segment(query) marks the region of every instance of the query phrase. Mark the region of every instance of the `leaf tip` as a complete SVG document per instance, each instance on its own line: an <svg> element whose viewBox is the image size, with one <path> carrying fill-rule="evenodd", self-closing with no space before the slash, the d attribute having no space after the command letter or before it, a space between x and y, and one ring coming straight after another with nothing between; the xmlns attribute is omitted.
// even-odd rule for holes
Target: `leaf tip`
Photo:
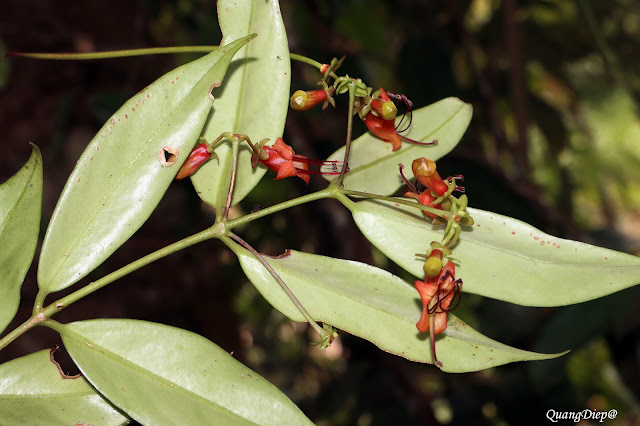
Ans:
<svg viewBox="0 0 640 426"><path fill-rule="evenodd" d="M41 152L39 148L35 143L31 142L28 143L31 145L31 146L34 152L37 152L39 155L40 153Z"/></svg>

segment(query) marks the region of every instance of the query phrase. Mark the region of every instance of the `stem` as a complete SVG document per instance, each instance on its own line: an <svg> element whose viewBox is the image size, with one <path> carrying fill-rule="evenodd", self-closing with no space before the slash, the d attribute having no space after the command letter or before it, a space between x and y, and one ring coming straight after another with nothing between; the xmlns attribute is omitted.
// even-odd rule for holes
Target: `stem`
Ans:
<svg viewBox="0 0 640 426"><path fill-rule="evenodd" d="M293 293L282 279L261 254L241 238L233 233L229 233L229 237L238 243L244 248L251 252L263 265L278 283L308 322L321 337L324 341L324 337L329 337L327 331L325 330L318 324L315 321ZM225 243L229 244L226 237L220 238Z"/></svg>
<svg viewBox="0 0 640 426"><path fill-rule="evenodd" d="M54 320L48 319L42 324L56 331L61 335L62 335L65 328L65 325Z"/></svg>
<svg viewBox="0 0 640 426"><path fill-rule="evenodd" d="M27 331L37 325L43 322L47 319L45 315L41 313L32 316L26 321L21 325L13 330L1 339L0 340L0 350L4 348Z"/></svg>
<svg viewBox="0 0 640 426"><path fill-rule="evenodd" d="M219 48L219 46L207 45L200 45L196 46L159 47L151 48L129 49L97 52L81 53L55 53L35 52L31 53L11 52L7 52L4 56L17 56L37 59L54 60L87 60L104 59L139 56L159 54L192 53L209 53ZM323 64L310 58L297 54L290 53L290 59L310 65L320 70Z"/></svg>
<svg viewBox="0 0 640 426"><path fill-rule="evenodd" d="M342 192L335 192L337 193L333 194L333 198L337 200L343 204L344 206L350 210L357 208L357 204L353 201Z"/></svg>
<svg viewBox="0 0 640 426"><path fill-rule="evenodd" d="M92 293L126 275L135 271L153 262L190 246L209 239L222 236L224 233L224 227L214 226L205 230L169 245L137 260L121 268L50 304L39 312L47 319L82 298Z"/></svg>
<svg viewBox="0 0 640 426"><path fill-rule="evenodd" d="M428 306L429 312L429 330L430 344L434 362L434 364L440 368L443 366L442 362L438 361L436 353L435 336L434 330L435 324L435 307L439 300L437 295L433 298L432 298Z"/></svg>
<svg viewBox="0 0 640 426"><path fill-rule="evenodd" d="M411 201L396 197L391 197L351 190L344 189L340 189L340 193L342 194L364 198L368 199L372 199L388 201L398 204L406 205L412 207L417 208L422 210L436 215L448 221L449 217L448 212L441 209L437 209L422 205L420 203Z"/></svg>
<svg viewBox="0 0 640 426"><path fill-rule="evenodd" d="M232 164L231 175L229 181L229 186L226 203L222 216L225 220L227 218L231 205L233 192L235 184L235 180L237 172L238 157L239 149L239 142L238 138L234 138L232 142Z"/></svg>
<svg viewBox="0 0 640 426"><path fill-rule="evenodd" d="M219 48L219 46L206 46L201 46L158 47L154 48L130 49L99 52L81 53L31 53L9 52L4 56L18 56L38 59L55 60L81 60L104 59L160 54L183 53L208 53Z"/></svg>
<svg viewBox="0 0 640 426"><path fill-rule="evenodd" d="M334 191L330 186L329 188L299 197L265 208L253 213L248 214L236 219L226 222L225 227L228 231L229 230L249 222L277 212L302 204L321 199L331 197Z"/></svg>
<svg viewBox="0 0 640 426"><path fill-rule="evenodd" d="M34 307L32 312L34 316L35 315L40 312L44 304L45 298L49 294L41 289L40 289L37 294L34 304Z"/></svg>
<svg viewBox="0 0 640 426"><path fill-rule="evenodd" d="M353 83L349 83L349 100L348 115L347 132L345 146L345 154L341 171L339 176L337 180L337 186L341 187L345 172L348 168L348 160L350 152L351 139L352 135L353 113L354 106L355 100L355 88Z"/></svg>
<svg viewBox="0 0 640 426"><path fill-rule="evenodd" d="M227 231L246 223L291 207L332 196L337 197L341 196L350 201L332 186L323 190L287 201L221 224L216 224L212 227L158 250L123 267L52 303L43 309L45 297L49 294L41 290L37 295L33 314L27 321L0 339L0 349L5 347L27 331L35 326L47 321L47 326L50 322L49 318L84 297L100 289L122 277L162 258L203 241L214 238L226 239L224 236ZM283 287L292 300L309 321L313 328L323 337L328 333L316 323L276 273L275 278ZM253 253L265 266L269 270L275 272L259 253L246 243L244 247ZM240 243L244 242L237 236L230 234Z"/></svg>
<svg viewBox="0 0 640 426"><path fill-rule="evenodd" d="M290 58L299 62L305 63L319 69L320 70L323 64L320 63L310 58L301 55L290 53Z"/></svg>

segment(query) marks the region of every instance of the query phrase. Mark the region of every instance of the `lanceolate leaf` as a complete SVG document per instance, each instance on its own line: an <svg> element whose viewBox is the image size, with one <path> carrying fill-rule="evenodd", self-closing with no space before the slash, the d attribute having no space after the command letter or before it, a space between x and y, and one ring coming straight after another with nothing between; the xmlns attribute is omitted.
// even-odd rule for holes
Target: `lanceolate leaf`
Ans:
<svg viewBox="0 0 640 426"><path fill-rule="evenodd" d="M350 170L344 177L344 185L346 189L375 193L381 195L391 195L403 184L398 173L398 163L403 163L406 167L403 171L408 179L412 178L411 163L415 158L426 157L435 161L450 152L458 143L470 122L472 114L472 107L457 98L446 98L429 106L413 111L412 126L404 135L417 141L429 142L437 138L438 144L431 146L421 146L404 142L399 150L391 151L391 144L384 142L369 132L352 142L349 163ZM331 155L328 160L342 160L344 156L344 147ZM327 180L332 180L336 176L324 175Z"/></svg>
<svg viewBox="0 0 640 426"><path fill-rule="evenodd" d="M268 263L273 267L314 319L324 322L370 341L384 350L415 361L431 363L433 359L428 340L428 335L418 332L415 325L420 315L422 306L417 291L409 284L384 270L362 263L291 251L288 255L277 258L267 258ZM444 363L443 371L458 372L474 371L516 361L548 359L556 356L523 351L502 344L482 335L454 316L449 314L448 329L437 337L437 347L438 359ZM294 321L306 321L296 307L266 269L251 253L236 245L232 245L245 273L266 299L277 309Z"/></svg>
<svg viewBox="0 0 640 426"><path fill-rule="evenodd" d="M82 377L72 378L63 374L51 359L50 350L43 350L0 365L0 424L7 425L25 424L60 425L88 424L101 425L120 425L127 422L127 418L111 405Z"/></svg>
<svg viewBox="0 0 640 426"><path fill-rule="evenodd" d="M221 82L232 57L252 37L249 36L227 45L200 59L168 73L125 103L104 126L88 146L68 180L51 220L44 242L39 264L38 281L41 289L48 292L60 290L76 282L104 261L144 223L156 206L200 135L212 104L208 94L211 86ZM169 152L178 156L173 164Z"/></svg>
<svg viewBox="0 0 640 426"><path fill-rule="evenodd" d="M59 329L66 348L83 373L93 385L113 403L142 424L182 424L187 425L222 424L226 425L255 423L268 425L283 424L299 425L311 424L301 411L273 385L237 361L224 350L202 337L187 331L154 323L132 320L94 320L72 323Z"/></svg>
<svg viewBox="0 0 640 426"><path fill-rule="evenodd" d="M633 286L640 282L640 258L622 253L578 242L553 237L521 221L494 213L468 208L476 223L463 231L459 241L453 249L453 256L460 260L456 275L464 280L461 290L526 306L557 306L571 304L593 299ZM416 253L425 253L431 241L442 241L443 228L431 226L418 209L381 202L362 201L349 206L355 221L362 232L371 242L396 263L417 277L423 277L422 267L424 260L416 257Z"/></svg>
<svg viewBox="0 0 640 426"><path fill-rule="evenodd" d="M36 247L39 229L41 211L43 182L42 159L39 149L33 144L33 150L30 158L20 171L0 186L0 333L4 330L16 314L19 305L21 285L32 262Z"/></svg>
<svg viewBox="0 0 640 426"><path fill-rule="evenodd" d="M214 104L214 113L205 128L204 137L209 141L214 140L223 132L246 134L256 143L265 138L270 138L269 144L274 143L276 138L282 136L288 106L290 79L290 62L287 38L277 0L260 1L248 0L219 0L218 5L218 14L224 42L248 33L257 33L258 37L237 53L231 67L233 71L225 82L224 89ZM200 197L206 202L219 209L223 206L227 196L227 185L232 164L231 145L227 142L215 149L220 161L211 160L192 176L192 181ZM253 170L250 163L251 149L243 143L240 151L238 169L232 203L237 203L250 192L264 175L266 168L260 165Z"/></svg>

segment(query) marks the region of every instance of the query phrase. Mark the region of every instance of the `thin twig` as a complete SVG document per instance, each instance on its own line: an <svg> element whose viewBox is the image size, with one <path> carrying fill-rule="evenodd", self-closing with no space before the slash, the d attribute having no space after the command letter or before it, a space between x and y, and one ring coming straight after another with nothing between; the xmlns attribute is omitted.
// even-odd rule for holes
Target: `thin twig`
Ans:
<svg viewBox="0 0 640 426"><path fill-rule="evenodd" d="M253 254L263 265L278 283L308 322L321 337L323 339L328 336L326 331L318 324L315 321L297 298L282 279L261 254L250 245L237 235L229 232L228 236Z"/></svg>
<svg viewBox="0 0 640 426"><path fill-rule="evenodd" d="M231 205L232 197L235 184L235 180L237 172L238 157L239 149L239 141L237 137L232 141L232 167L230 180L228 193L225 207L223 211L223 218L227 218Z"/></svg>
<svg viewBox="0 0 640 426"><path fill-rule="evenodd" d="M345 146L345 154L341 171L337 181L337 185L342 187L342 182L345 174L348 169L348 160L350 152L351 140L352 136L353 116L353 112L355 100L355 88L352 83L349 86L349 100L348 115L347 132Z"/></svg>

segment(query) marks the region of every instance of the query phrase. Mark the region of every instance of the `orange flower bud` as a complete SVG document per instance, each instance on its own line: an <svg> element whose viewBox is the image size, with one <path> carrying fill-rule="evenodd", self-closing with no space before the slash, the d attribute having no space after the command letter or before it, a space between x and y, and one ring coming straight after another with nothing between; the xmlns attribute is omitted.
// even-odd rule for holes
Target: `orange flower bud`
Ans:
<svg viewBox="0 0 640 426"><path fill-rule="evenodd" d="M202 143L192 150L187 159L183 164L177 174L175 178L176 180L180 180L192 175L194 173L208 160L209 160L212 154L209 152L207 144Z"/></svg>
<svg viewBox="0 0 640 426"><path fill-rule="evenodd" d="M327 92L323 89L314 90L308 91L297 90L292 96L290 100L290 105L292 109L299 111L305 111L312 108L317 105L323 103L327 100L328 96Z"/></svg>
<svg viewBox="0 0 640 426"><path fill-rule="evenodd" d="M436 170L436 166L435 162L429 159L423 157L417 159L412 162L412 170L417 180L439 196L444 195L449 190L448 186L440 176Z"/></svg>

